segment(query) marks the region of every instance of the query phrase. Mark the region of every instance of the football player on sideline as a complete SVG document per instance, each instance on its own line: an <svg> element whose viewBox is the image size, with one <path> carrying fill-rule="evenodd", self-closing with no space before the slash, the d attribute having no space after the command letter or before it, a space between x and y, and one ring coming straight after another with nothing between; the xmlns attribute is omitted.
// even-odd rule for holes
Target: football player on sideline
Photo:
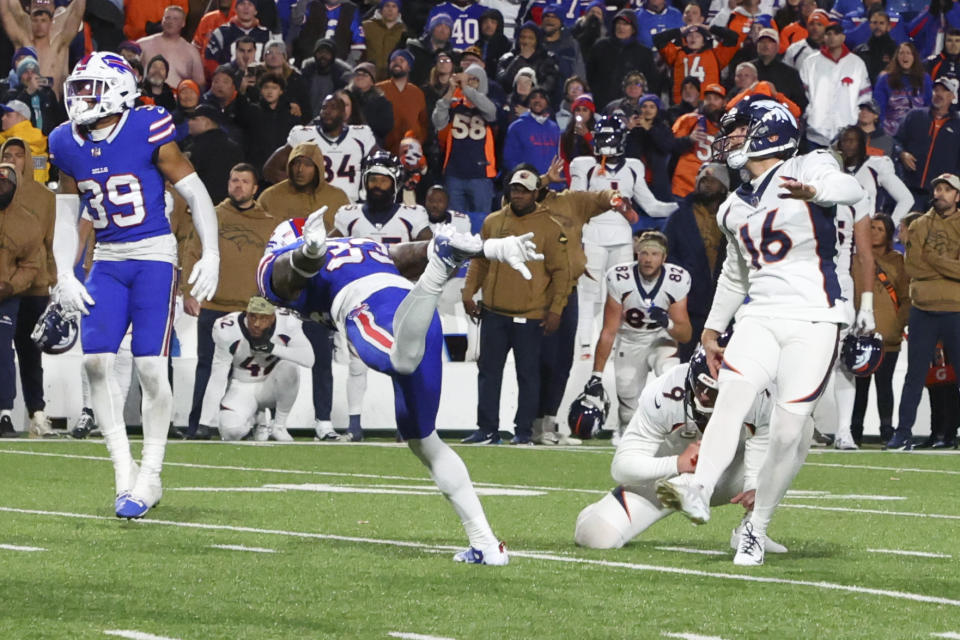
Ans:
<svg viewBox="0 0 960 640"><path fill-rule="evenodd" d="M117 517L140 518L161 498L160 476L172 409L172 392L166 375L178 280L177 243L165 213L164 178L171 182L188 203L204 251L189 277L193 296L202 301L210 298L217 288L219 269L218 226L211 199L189 161L180 152L175 141L176 124L162 107L133 107L139 91L133 70L119 54L96 52L81 59L65 82L64 93L70 121L57 127L49 137L50 161L59 168L61 174L53 248L58 272L57 299L67 313L76 309L85 316L80 326L85 368L90 382L93 407L114 466ZM133 460L111 373L120 343L131 324L133 333L131 347L143 394L143 444L140 468ZM82 203L85 219L93 223L97 241L92 268L84 286L72 272L78 253L78 222Z"/></svg>
<svg viewBox="0 0 960 640"><path fill-rule="evenodd" d="M345 237L366 238L388 245L417 240L428 240L433 237L427 212L423 206L400 204L396 202L400 184L401 166L399 160L387 151L376 151L365 159L361 184L366 197L363 203L345 205L339 208L334 215L334 227L327 237ZM349 374L347 382L347 398L349 421L347 432L340 438L344 441L361 441L363 437L361 418L363 402L367 386L367 367L357 355L351 353L349 357Z"/></svg>
<svg viewBox="0 0 960 640"><path fill-rule="evenodd" d="M665 262L667 257L667 237L659 231L646 231L633 241L637 260L613 266L606 274L607 293L603 326L595 351L593 372L584 389L584 394L598 397L602 388L602 374L612 349L616 355L614 360L619 420L618 428L614 433L615 447L635 412L649 372L657 376L678 365L677 345L691 339L692 327L687 313L686 300L691 284L690 274L682 267Z"/></svg>
<svg viewBox="0 0 960 640"><path fill-rule="evenodd" d="M252 296L244 312L233 312L216 321L213 331L215 347L210 380L204 398L204 406L219 405L218 423L221 440L239 440L247 434L259 410L265 408L275 408L274 422L272 426L258 424L254 431L254 440L293 441L286 429L286 420L297 397L300 379L299 366L312 367L314 360L312 348L301 328L301 320L288 313L276 313L274 305L261 296Z"/></svg>
<svg viewBox="0 0 960 640"><path fill-rule="evenodd" d="M619 548L674 511L663 506L655 495L655 481L695 470L702 432L712 412L717 393L717 382L711 377L704 352L699 349L690 362L675 367L646 386L640 398L640 406L624 433L611 465L611 476L619 485L599 501L584 508L578 516L574 536L577 545L599 549ZM743 425L733 462L721 476L711 500L711 505L740 504L749 512L753 506L758 472L766 450L772 401L769 391L762 391L756 396ZM733 532L729 543L735 549L746 518ZM767 539L767 550L784 554L787 548Z"/></svg>
<svg viewBox="0 0 960 640"><path fill-rule="evenodd" d="M574 191L591 191L616 190L639 204L643 212L652 217L665 218L677 210L678 204L659 202L646 185L646 168L640 159L624 157L626 129L618 116L603 116L597 120L594 130L594 146L597 156L580 156L570 163L570 189ZM583 228L583 245L587 260L586 271L579 281L579 337L582 357L589 357L589 349L594 337L594 323L601 310L601 284L604 274L614 265L629 262L633 256L632 234L630 223L617 210L612 209L592 218Z"/></svg>
<svg viewBox="0 0 960 640"><path fill-rule="evenodd" d="M351 348L369 366L393 378L397 428L411 450L429 470L440 491L450 500L468 535L470 547L454 556L456 561L480 564L503 565L508 563L507 552L490 527L462 459L436 435L435 425L441 390L443 337L437 307L444 284L465 259L480 255L509 264L529 280L533 276L524 262L543 259L528 234L484 241L478 236L443 231L430 242L407 243L388 246L362 238L342 239L326 238L322 207L304 222L292 221L303 230L301 240L265 255L257 272L261 292L271 301L298 311L304 317L329 323L343 331ZM284 224L277 229L280 234L288 233L292 225ZM405 276L413 276L423 271L414 285Z"/></svg>
<svg viewBox="0 0 960 640"><path fill-rule="evenodd" d="M830 153L822 150L796 157L799 134L796 122L784 105L760 97L739 102L722 120L724 135L714 142L716 152L735 171L745 168L750 178L723 203L717 217L729 246L710 313L701 338L712 373L719 369L717 402L705 433L696 470L656 484L662 504L683 511L695 524L709 521L711 497L722 474L734 457L738 433L756 394L776 382L779 393L770 419L770 445L759 475L754 510L744 528L734 563L743 566L763 565L765 533L773 513L804 461L812 432L811 413L825 386L837 354L839 328L848 321L837 276L837 233L834 218L836 205L855 205L865 194L854 177L843 173ZM717 341L736 313L738 317L737 330L724 350Z"/></svg>

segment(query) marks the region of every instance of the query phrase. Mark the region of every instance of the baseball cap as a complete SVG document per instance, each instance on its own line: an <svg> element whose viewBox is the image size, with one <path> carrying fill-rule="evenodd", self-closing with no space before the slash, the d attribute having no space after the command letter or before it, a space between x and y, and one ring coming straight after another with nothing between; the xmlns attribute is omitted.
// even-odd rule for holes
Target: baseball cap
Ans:
<svg viewBox="0 0 960 640"><path fill-rule="evenodd" d="M510 185L517 184L530 191L536 191L539 187L539 176L530 171L525 169L522 169L514 173L509 183Z"/></svg>
<svg viewBox="0 0 960 640"><path fill-rule="evenodd" d="M261 296L252 296L249 300L246 310L248 313L265 314L273 314L275 311L275 306L265 298Z"/></svg>
<svg viewBox="0 0 960 640"><path fill-rule="evenodd" d="M775 29L771 28L764 28L759 31L757 38L758 42L762 38L766 37L771 39L778 43L779 43L779 34Z"/></svg>
<svg viewBox="0 0 960 640"><path fill-rule="evenodd" d="M706 177L710 177L720 181L729 191L730 187L729 171L725 165L717 162L711 162L709 163L703 163L698 171L696 178L696 185L698 186L701 180Z"/></svg>
<svg viewBox="0 0 960 640"><path fill-rule="evenodd" d="M939 84L952 93L954 97L953 103L956 104L958 96L958 89L960 89L960 82L955 78L947 76L940 76L932 83L935 85Z"/></svg>
<svg viewBox="0 0 960 640"><path fill-rule="evenodd" d="M946 184L955 190L960 191L960 178L954 174L944 173L932 180L931 186L936 185L939 181Z"/></svg>
<svg viewBox="0 0 960 640"><path fill-rule="evenodd" d="M827 26L833 23L828 14L825 10L821 9L815 9L810 15L807 19L808 24L812 22L818 22L824 26Z"/></svg>
<svg viewBox="0 0 960 640"><path fill-rule="evenodd" d="M187 114L187 118L206 117L219 125L221 122L222 118L220 110L208 103L201 103L192 111Z"/></svg>
<svg viewBox="0 0 960 640"><path fill-rule="evenodd" d="M867 109L876 115L879 115L880 111L879 105L876 100L872 99L864 102L859 103L859 108L863 108Z"/></svg>
<svg viewBox="0 0 960 640"><path fill-rule="evenodd" d="M716 93L722 97L726 97L726 91L722 85L715 83L711 83L705 85L702 90L703 94L710 93Z"/></svg>
<svg viewBox="0 0 960 640"><path fill-rule="evenodd" d="M19 100L12 100L3 105L0 105L0 109L5 113L15 112L18 113L29 121L31 117L31 111L28 105Z"/></svg>

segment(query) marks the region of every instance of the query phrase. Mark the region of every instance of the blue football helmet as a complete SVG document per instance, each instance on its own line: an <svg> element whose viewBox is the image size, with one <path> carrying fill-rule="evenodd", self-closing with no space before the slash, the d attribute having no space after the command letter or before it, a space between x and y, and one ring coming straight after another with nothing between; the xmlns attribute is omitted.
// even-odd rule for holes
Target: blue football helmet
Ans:
<svg viewBox="0 0 960 640"><path fill-rule="evenodd" d="M725 161L731 169L738 170L744 166L748 159L775 156L788 157L796 153L799 141L799 130L795 118L785 106L763 95L747 96L729 110L721 119L719 136L714 140L712 147L715 161ZM747 126L746 134L733 135L736 130Z"/></svg>
<svg viewBox="0 0 960 640"><path fill-rule="evenodd" d="M688 418L692 419L701 431L705 428L714 407L718 391L718 384L716 379L711 375L703 347L699 347L689 362L685 385L685 405Z"/></svg>
<svg viewBox="0 0 960 640"><path fill-rule="evenodd" d="M608 156L615 157L622 156L625 151L625 137L626 131L622 120L616 116L611 115L598 117L594 128L594 151L599 156Z"/></svg>
<svg viewBox="0 0 960 640"><path fill-rule="evenodd" d="M599 396L580 393L571 404L568 416L568 424L573 436L583 439L590 439L597 435L605 423L610 407L610 402L606 394L601 388Z"/></svg>
<svg viewBox="0 0 960 640"><path fill-rule="evenodd" d="M842 344L841 353L842 363L856 377L869 377L878 369L883 359L883 338L880 333L876 333L858 336L850 334L845 337Z"/></svg>
<svg viewBox="0 0 960 640"><path fill-rule="evenodd" d="M79 327L76 313L65 313L59 303L50 303L39 319L31 334L31 338L43 352L54 355L66 352L71 349L76 342L79 335Z"/></svg>

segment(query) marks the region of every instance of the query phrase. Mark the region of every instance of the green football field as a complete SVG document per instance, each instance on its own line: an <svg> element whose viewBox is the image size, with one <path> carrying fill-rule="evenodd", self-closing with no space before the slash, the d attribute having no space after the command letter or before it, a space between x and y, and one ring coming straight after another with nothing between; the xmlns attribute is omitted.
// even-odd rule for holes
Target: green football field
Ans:
<svg viewBox="0 0 960 640"><path fill-rule="evenodd" d="M610 489L608 442L574 449L459 446L495 530L511 549L508 567L464 566L450 560L466 544L458 519L407 447L391 443L271 445L175 442L168 447L163 502L140 522L119 521L112 514L112 469L101 441L19 441L0 442L0 639L39 638L227 639L244 638L482 639L546 638L837 639L960 638L960 456L889 452L813 452L772 524L770 536L790 547L788 556L768 555L766 566L748 570L734 567L727 540L743 511L737 505L714 510L710 524L696 528L680 516L667 518L621 551L586 551L575 546L571 536L578 511Z"/></svg>

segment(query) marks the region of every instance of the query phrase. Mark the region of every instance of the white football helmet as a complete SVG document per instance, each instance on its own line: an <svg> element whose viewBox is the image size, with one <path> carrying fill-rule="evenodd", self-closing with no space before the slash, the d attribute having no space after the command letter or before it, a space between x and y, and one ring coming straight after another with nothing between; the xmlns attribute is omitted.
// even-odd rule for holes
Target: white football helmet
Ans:
<svg viewBox="0 0 960 640"><path fill-rule="evenodd" d="M79 61L64 83L64 93L67 113L71 121L76 125L89 126L101 118L118 113L133 107L139 94L136 78L133 70L122 56L108 52L96 52L86 56Z"/></svg>

